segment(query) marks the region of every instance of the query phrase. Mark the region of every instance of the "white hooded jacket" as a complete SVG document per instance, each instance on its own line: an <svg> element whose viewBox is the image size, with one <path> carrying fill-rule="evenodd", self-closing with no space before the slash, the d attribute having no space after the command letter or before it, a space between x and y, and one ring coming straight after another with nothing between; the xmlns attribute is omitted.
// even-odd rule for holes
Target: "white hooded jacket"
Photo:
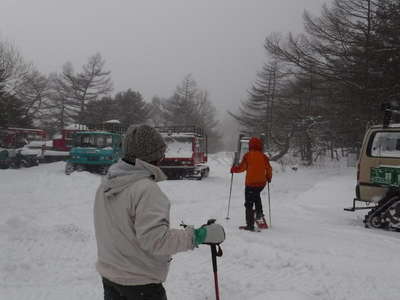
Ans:
<svg viewBox="0 0 400 300"><path fill-rule="evenodd" d="M137 159L135 165L131 165L121 160L111 167L106 177L97 190L94 208L94 221L98 252L97 271L104 277L113 282L123 285L139 285L164 282L166 278L171 257L170 256L178 252L190 250L194 248L193 228L181 229L169 229L169 221L170 203L165 194L161 191L156 182L167 179L160 168Z"/></svg>

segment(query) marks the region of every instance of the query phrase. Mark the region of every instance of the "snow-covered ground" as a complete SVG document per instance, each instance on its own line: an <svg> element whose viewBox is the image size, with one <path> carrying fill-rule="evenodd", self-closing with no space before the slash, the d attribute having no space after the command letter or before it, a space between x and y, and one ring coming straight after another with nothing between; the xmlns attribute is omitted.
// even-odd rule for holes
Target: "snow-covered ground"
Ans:
<svg viewBox="0 0 400 300"><path fill-rule="evenodd" d="M229 166L232 158L229 154L221 153L210 158L210 177L202 181L169 181L161 183L161 187L170 198L172 203L171 215L172 226L177 227L181 221L198 226L206 222L208 218L215 218L226 227L227 238L223 245L224 255L218 259L218 269L221 299L278 300L373 300L397 300L400 294L399 271L400 233L367 229L363 227L362 218L365 211L354 213L344 212L343 207L350 206L354 194L355 172L353 168L333 167L292 170L288 168L283 172L280 166L274 165L276 171L271 185L272 227L259 233L240 231L237 226L244 224L243 187L244 176L234 175L230 213L230 220L226 220L230 181ZM101 177L85 172L64 176L64 162L59 162L27 169L0 171L0 299L15 300L62 299L102 299L102 289L98 275L95 270L96 251L92 215L94 194ZM194 251L178 254L173 259L168 279L165 284L169 300L186 300L215 299L210 250L208 246L202 246ZM268 212L266 192L263 196L264 210Z"/></svg>

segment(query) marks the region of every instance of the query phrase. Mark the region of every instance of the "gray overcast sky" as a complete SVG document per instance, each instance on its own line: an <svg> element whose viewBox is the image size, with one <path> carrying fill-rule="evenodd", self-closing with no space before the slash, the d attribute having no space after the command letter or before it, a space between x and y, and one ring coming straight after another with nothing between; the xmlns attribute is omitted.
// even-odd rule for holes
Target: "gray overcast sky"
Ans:
<svg viewBox="0 0 400 300"><path fill-rule="evenodd" d="M48 73L61 70L62 65L70 60L78 71L90 55L100 52L106 61L106 68L112 71L112 76L116 92L131 88L142 93L148 102L155 95L168 98L187 73L191 73L199 86L209 91L211 100L221 113L229 109L235 111L241 99L245 99L247 90L256 77L256 73L266 60L263 45L265 37L272 32L302 32L302 16L304 9L318 14L322 6L327 0L129 0L0 0L0 38L13 42L19 49L27 60L32 61L41 72Z"/></svg>

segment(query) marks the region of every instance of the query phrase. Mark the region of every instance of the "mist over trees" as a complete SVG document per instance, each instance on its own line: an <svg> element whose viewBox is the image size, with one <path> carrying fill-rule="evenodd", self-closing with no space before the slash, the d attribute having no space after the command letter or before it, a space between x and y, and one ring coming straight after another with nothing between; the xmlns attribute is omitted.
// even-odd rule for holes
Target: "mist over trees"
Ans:
<svg viewBox="0 0 400 300"><path fill-rule="evenodd" d="M181 84L177 86L173 96L163 101L160 108L161 112L161 123L171 126L194 125L203 128L209 139L209 151L214 152L221 148L221 136L215 127L219 124L216 118L216 110L209 99L208 91L199 89L196 82L189 73L184 79Z"/></svg>
<svg viewBox="0 0 400 300"><path fill-rule="evenodd" d="M357 151L366 127L375 123L381 123L382 115L380 108L383 103L398 98L400 94L400 79L398 75L400 66L400 2L391 0L334 0L331 5L322 7L321 16L313 16L307 12L304 15L304 33L297 35L290 34L284 38L281 33L273 33L265 39L265 50L269 59L257 77L256 81L250 89L248 98L242 104L238 112L231 113L244 129L253 134L266 134L269 148L278 157L287 152L290 148L300 155L304 163L311 164L322 153L328 151L334 158L336 149L341 148L350 151Z"/></svg>
<svg viewBox="0 0 400 300"><path fill-rule="evenodd" d="M146 123L155 126L198 126L204 129L209 138L209 151L216 151L221 149L221 136L217 131L216 110L209 98L209 93L205 90L198 87L196 82L190 74L186 76L173 94L164 98L154 97L151 102L146 102L140 92L130 88L112 95L113 89L111 73L106 67L106 62L99 53L90 56L85 64L79 69L75 70L71 62L65 62L60 73L53 73L47 76L36 70L32 64L26 63L16 48L4 41L0 41L0 127L20 127L31 128L36 127L44 129L51 135L72 124L99 124L111 120L118 120L122 126L127 127L133 124L141 124Z"/></svg>
<svg viewBox="0 0 400 300"><path fill-rule="evenodd" d="M328 5L323 6L319 16L304 12L304 33L297 34L272 33L266 37L264 46L267 57L266 63L261 67L253 84L248 88L248 97L241 104L238 110L233 109L229 112L247 134L263 135L273 159L278 159L291 150L307 164L312 164L317 157L328 152L335 159L338 149L344 152L357 151L366 128L372 124L381 123L381 105L385 102L397 100L400 96L400 2L393 0L334 0ZM222 135L218 130L217 113L207 90L198 85L192 75L185 76L171 95L155 96L148 102L134 86L124 91L113 91L111 72L100 53L90 56L80 68L75 68L71 62L66 62L59 73L43 74L23 58L16 47L5 41L0 41L0 126L39 127L53 134L71 124L82 123L100 123L110 120L119 120L123 126L145 123L157 126L195 125L204 128L209 138L210 151L221 150Z"/></svg>
<svg viewBox="0 0 400 300"><path fill-rule="evenodd" d="M85 122L91 124L98 124L103 123L109 120L118 120L122 126L127 127L133 124L142 124L147 122L149 118L151 108L150 104L146 103L140 93L129 89L123 92L119 92L113 97L110 96L101 98L100 100L92 101L87 105L84 117Z"/></svg>
<svg viewBox="0 0 400 300"><path fill-rule="evenodd" d="M85 119L87 123L101 123L110 120L119 120L122 126L128 126L132 124L141 124L146 123L155 126L197 126L203 128L208 137L209 145L209 150L212 152L222 149L221 136L216 129L218 122L216 119L216 110L209 99L208 91L199 89L196 82L191 75L187 75L183 80L181 84L177 86L172 96L167 98L153 97L152 102L145 102L141 94L130 89L124 92L119 92L113 97L105 97L96 101L92 101L87 105Z"/></svg>
<svg viewBox="0 0 400 300"><path fill-rule="evenodd" d="M52 78L53 92L53 97L50 98L53 110L57 110L58 114L62 114L60 120L60 126L64 127L66 122L72 122L81 124L85 123L86 110L89 103L94 102L111 93L112 89L112 85L110 75L111 71L104 71L105 62L99 53L89 57L87 64L82 66L82 70L76 73L70 61L64 65L61 74L53 74Z"/></svg>

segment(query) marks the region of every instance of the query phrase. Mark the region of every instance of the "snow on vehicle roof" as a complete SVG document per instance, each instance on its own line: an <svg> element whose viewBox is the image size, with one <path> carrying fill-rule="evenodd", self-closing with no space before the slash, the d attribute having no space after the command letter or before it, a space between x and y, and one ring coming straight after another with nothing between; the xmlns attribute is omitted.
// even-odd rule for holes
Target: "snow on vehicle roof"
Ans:
<svg viewBox="0 0 400 300"><path fill-rule="evenodd" d="M72 124L67 126L63 129L72 130L86 130L89 128L85 125L81 124Z"/></svg>
<svg viewBox="0 0 400 300"><path fill-rule="evenodd" d="M26 131L39 132L43 132L43 130L42 129L28 128L11 127L10 127L8 129L12 131L16 130L21 131Z"/></svg>
<svg viewBox="0 0 400 300"><path fill-rule="evenodd" d="M111 124L109 123L114 124L118 124L122 123L118 120L109 120L103 123L106 123Z"/></svg>
<svg viewBox="0 0 400 300"><path fill-rule="evenodd" d="M89 130L87 131L78 132L75 134L86 134L84 135L91 134L114 134L108 131L101 131Z"/></svg>
<svg viewBox="0 0 400 300"><path fill-rule="evenodd" d="M191 158L193 153L193 148L192 141L187 139L182 140L181 137L188 137L187 135L185 136L180 135L176 136L170 135L172 136L166 136L165 139L166 145L167 143L167 148L165 153L165 157L168 158ZM175 139L178 138L180 139Z"/></svg>
<svg viewBox="0 0 400 300"><path fill-rule="evenodd" d="M382 124L377 125L373 125L369 128L377 129L376 128L380 129L384 128L383 129L390 128L400 128L400 123L392 123L394 124L389 124L389 126L385 128L383 126Z"/></svg>
<svg viewBox="0 0 400 300"><path fill-rule="evenodd" d="M53 141L51 140L47 140L49 141L31 141L25 146L29 148L41 147L42 145L46 145L46 147L53 147Z"/></svg>
<svg viewBox="0 0 400 300"><path fill-rule="evenodd" d="M160 133L164 138L171 137L175 138L180 137L192 137L197 136L196 134L191 132L192 133L167 133L161 132L163 133Z"/></svg>

